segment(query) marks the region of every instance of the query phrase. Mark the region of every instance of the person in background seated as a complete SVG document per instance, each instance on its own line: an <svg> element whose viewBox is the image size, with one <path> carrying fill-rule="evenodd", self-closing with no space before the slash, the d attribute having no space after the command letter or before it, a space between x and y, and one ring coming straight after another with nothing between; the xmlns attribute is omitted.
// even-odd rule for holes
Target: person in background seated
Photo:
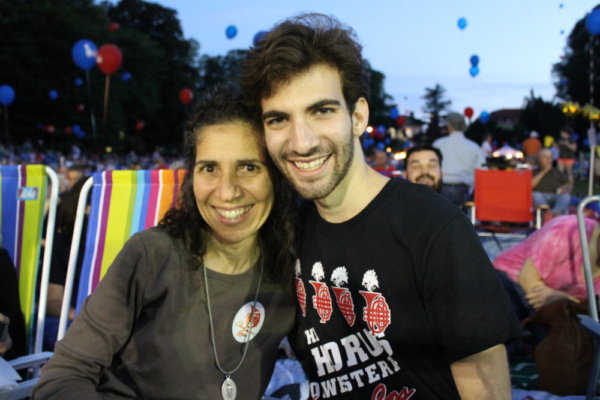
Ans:
<svg viewBox="0 0 600 400"><path fill-rule="evenodd" d="M441 194L450 199L453 203L462 208L467 201L471 200L474 184L475 169L480 167L485 163L485 159L479 145L471 140L466 138L463 133L466 128L465 118L462 114L456 113L450 113L446 118L449 135L438 139L433 142L433 146L440 150L445 160L444 164L442 168L444 179L441 190Z"/></svg>
<svg viewBox="0 0 600 400"><path fill-rule="evenodd" d="M390 175L395 169L393 165L390 162L389 156L387 152L383 150L377 149L375 151L373 168L378 172L383 173L386 175Z"/></svg>
<svg viewBox="0 0 600 400"><path fill-rule="evenodd" d="M485 133L480 147L483 154L485 158L492 157L493 149L493 137L491 133Z"/></svg>
<svg viewBox="0 0 600 400"><path fill-rule="evenodd" d="M0 355L6 359L10 360L27 354L26 335L25 323L20 304L18 280L15 267L6 249L0 247L0 323ZM2 329L2 324L8 324L8 329ZM0 246L2 241L0 236Z"/></svg>
<svg viewBox="0 0 600 400"><path fill-rule="evenodd" d="M587 296L583 267L583 257L576 215L568 215L554 218L519 244L503 252L493 260L494 267L508 277L513 287L506 288L518 318L522 320L544 305L561 298L567 298L576 302L585 300ZM600 225L595 220L586 218L585 225L593 274L595 292L598 293L600 286L600 262L598 248L600 236Z"/></svg>
<svg viewBox="0 0 600 400"><path fill-rule="evenodd" d="M430 187L435 191L439 193L442 185L442 171L441 167L443 157L439 149L429 145L418 145L408 149L404 161L405 170L404 177L411 182L416 183L423 184Z"/></svg>
<svg viewBox="0 0 600 400"><path fill-rule="evenodd" d="M548 149L541 149L538 155L538 169L534 170L532 182L533 192L533 204L535 208L544 205L551 207L549 211L552 217L560 215L566 214L571 199L570 192L571 188L565 176L557 169L553 167L553 163L552 152Z"/></svg>

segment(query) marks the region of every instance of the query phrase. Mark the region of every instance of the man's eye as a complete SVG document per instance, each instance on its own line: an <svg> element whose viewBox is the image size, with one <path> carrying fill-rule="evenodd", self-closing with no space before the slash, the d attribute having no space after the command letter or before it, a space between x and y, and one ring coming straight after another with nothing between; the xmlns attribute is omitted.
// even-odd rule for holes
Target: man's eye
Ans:
<svg viewBox="0 0 600 400"><path fill-rule="evenodd" d="M270 126L280 124L284 122L284 118L280 117L276 118L273 118L266 121L266 124Z"/></svg>
<svg viewBox="0 0 600 400"><path fill-rule="evenodd" d="M321 108L317 110L317 113L320 115L327 115L333 112L333 109L329 108Z"/></svg>

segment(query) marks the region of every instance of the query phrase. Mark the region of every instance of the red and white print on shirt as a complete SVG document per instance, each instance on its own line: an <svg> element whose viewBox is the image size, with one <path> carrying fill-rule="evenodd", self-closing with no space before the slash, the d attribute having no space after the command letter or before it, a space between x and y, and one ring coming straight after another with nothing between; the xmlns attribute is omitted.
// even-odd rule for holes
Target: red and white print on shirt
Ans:
<svg viewBox="0 0 600 400"><path fill-rule="evenodd" d="M364 297L367 304L363 309L363 320L365 320L372 334L376 337L380 338L385 336L384 332L391 322L391 313L385 298L381 293L372 291L380 286L374 270L369 270L364 273L362 284L368 291L358 291Z"/></svg>
<svg viewBox="0 0 600 400"><path fill-rule="evenodd" d="M233 337L240 343L244 343L248 340L246 338L250 332L250 335L248 341L253 339L258 333L262 327L265 317L265 308L260 302L256 302L256 308L254 308L254 301L247 303L240 308L233 319L232 330Z"/></svg>
<svg viewBox="0 0 600 400"><path fill-rule="evenodd" d="M306 291L303 282L300 277L301 271L300 260L297 258L295 268L295 282L297 298L302 311L302 316L305 317L306 315Z"/></svg>
<svg viewBox="0 0 600 400"><path fill-rule="evenodd" d="M313 302L313 306L317 311L321 318L320 323L326 323L331 317L332 311L332 305L331 298L327 284L319 281L325 277L324 269L321 262L316 262L313 266L311 274L315 280L309 281L314 288L316 293L312 298Z"/></svg>
<svg viewBox="0 0 600 400"><path fill-rule="evenodd" d="M356 318L354 311L354 303L350 291L346 288L340 286L348 283L348 274L346 268L343 266L338 267L332 272L331 279L335 286L332 286L337 301L338 307L346 320L350 326L353 326Z"/></svg>

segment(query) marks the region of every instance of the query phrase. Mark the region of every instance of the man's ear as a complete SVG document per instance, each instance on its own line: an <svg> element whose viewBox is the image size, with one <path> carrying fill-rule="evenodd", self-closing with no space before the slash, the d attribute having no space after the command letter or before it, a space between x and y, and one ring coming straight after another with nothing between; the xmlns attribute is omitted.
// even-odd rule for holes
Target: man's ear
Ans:
<svg viewBox="0 0 600 400"><path fill-rule="evenodd" d="M352 115L352 120L353 126L352 128L354 136L359 137L364 133L368 125L369 117L369 107L367 102L365 98L361 97L355 104L354 111Z"/></svg>

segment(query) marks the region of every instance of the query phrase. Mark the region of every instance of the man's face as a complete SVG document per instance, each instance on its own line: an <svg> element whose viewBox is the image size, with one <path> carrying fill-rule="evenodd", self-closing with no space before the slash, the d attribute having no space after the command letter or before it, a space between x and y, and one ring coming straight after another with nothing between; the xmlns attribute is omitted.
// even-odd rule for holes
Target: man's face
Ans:
<svg viewBox="0 0 600 400"><path fill-rule="evenodd" d="M422 150L411 154L409 160L408 158L405 174L406 179L414 183L424 184L439 192L441 188L442 180L442 173L438 156L434 151L428 150Z"/></svg>
<svg viewBox="0 0 600 400"><path fill-rule="evenodd" d="M340 76L337 69L321 64L312 67L305 73L297 76L278 87L272 96L262 100L263 117L267 147L277 166L305 199L313 200L326 198L341 185L346 186L350 179L349 172L352 166L357 138L365 131L368 115L368 107L365 100L361 98L357 103L355 110L351 116L343 96Z"/></svg>
<svg viewBox="0 0 600 400"><path fill-rule="evenodd" d="M79 171L75 170L68 170L66 174L66 178L68 185L69 188L72 188L75 184L76 182L82 178L83 178L83 174Z"/></svg>
<svg viewBox="0 0 600 400"><path fill-rule="evenodd" d="M541 151L538 156L538 163L541 169L547 168L551 167L553 162L552 155L551 153L545 151Z"/></svg>

